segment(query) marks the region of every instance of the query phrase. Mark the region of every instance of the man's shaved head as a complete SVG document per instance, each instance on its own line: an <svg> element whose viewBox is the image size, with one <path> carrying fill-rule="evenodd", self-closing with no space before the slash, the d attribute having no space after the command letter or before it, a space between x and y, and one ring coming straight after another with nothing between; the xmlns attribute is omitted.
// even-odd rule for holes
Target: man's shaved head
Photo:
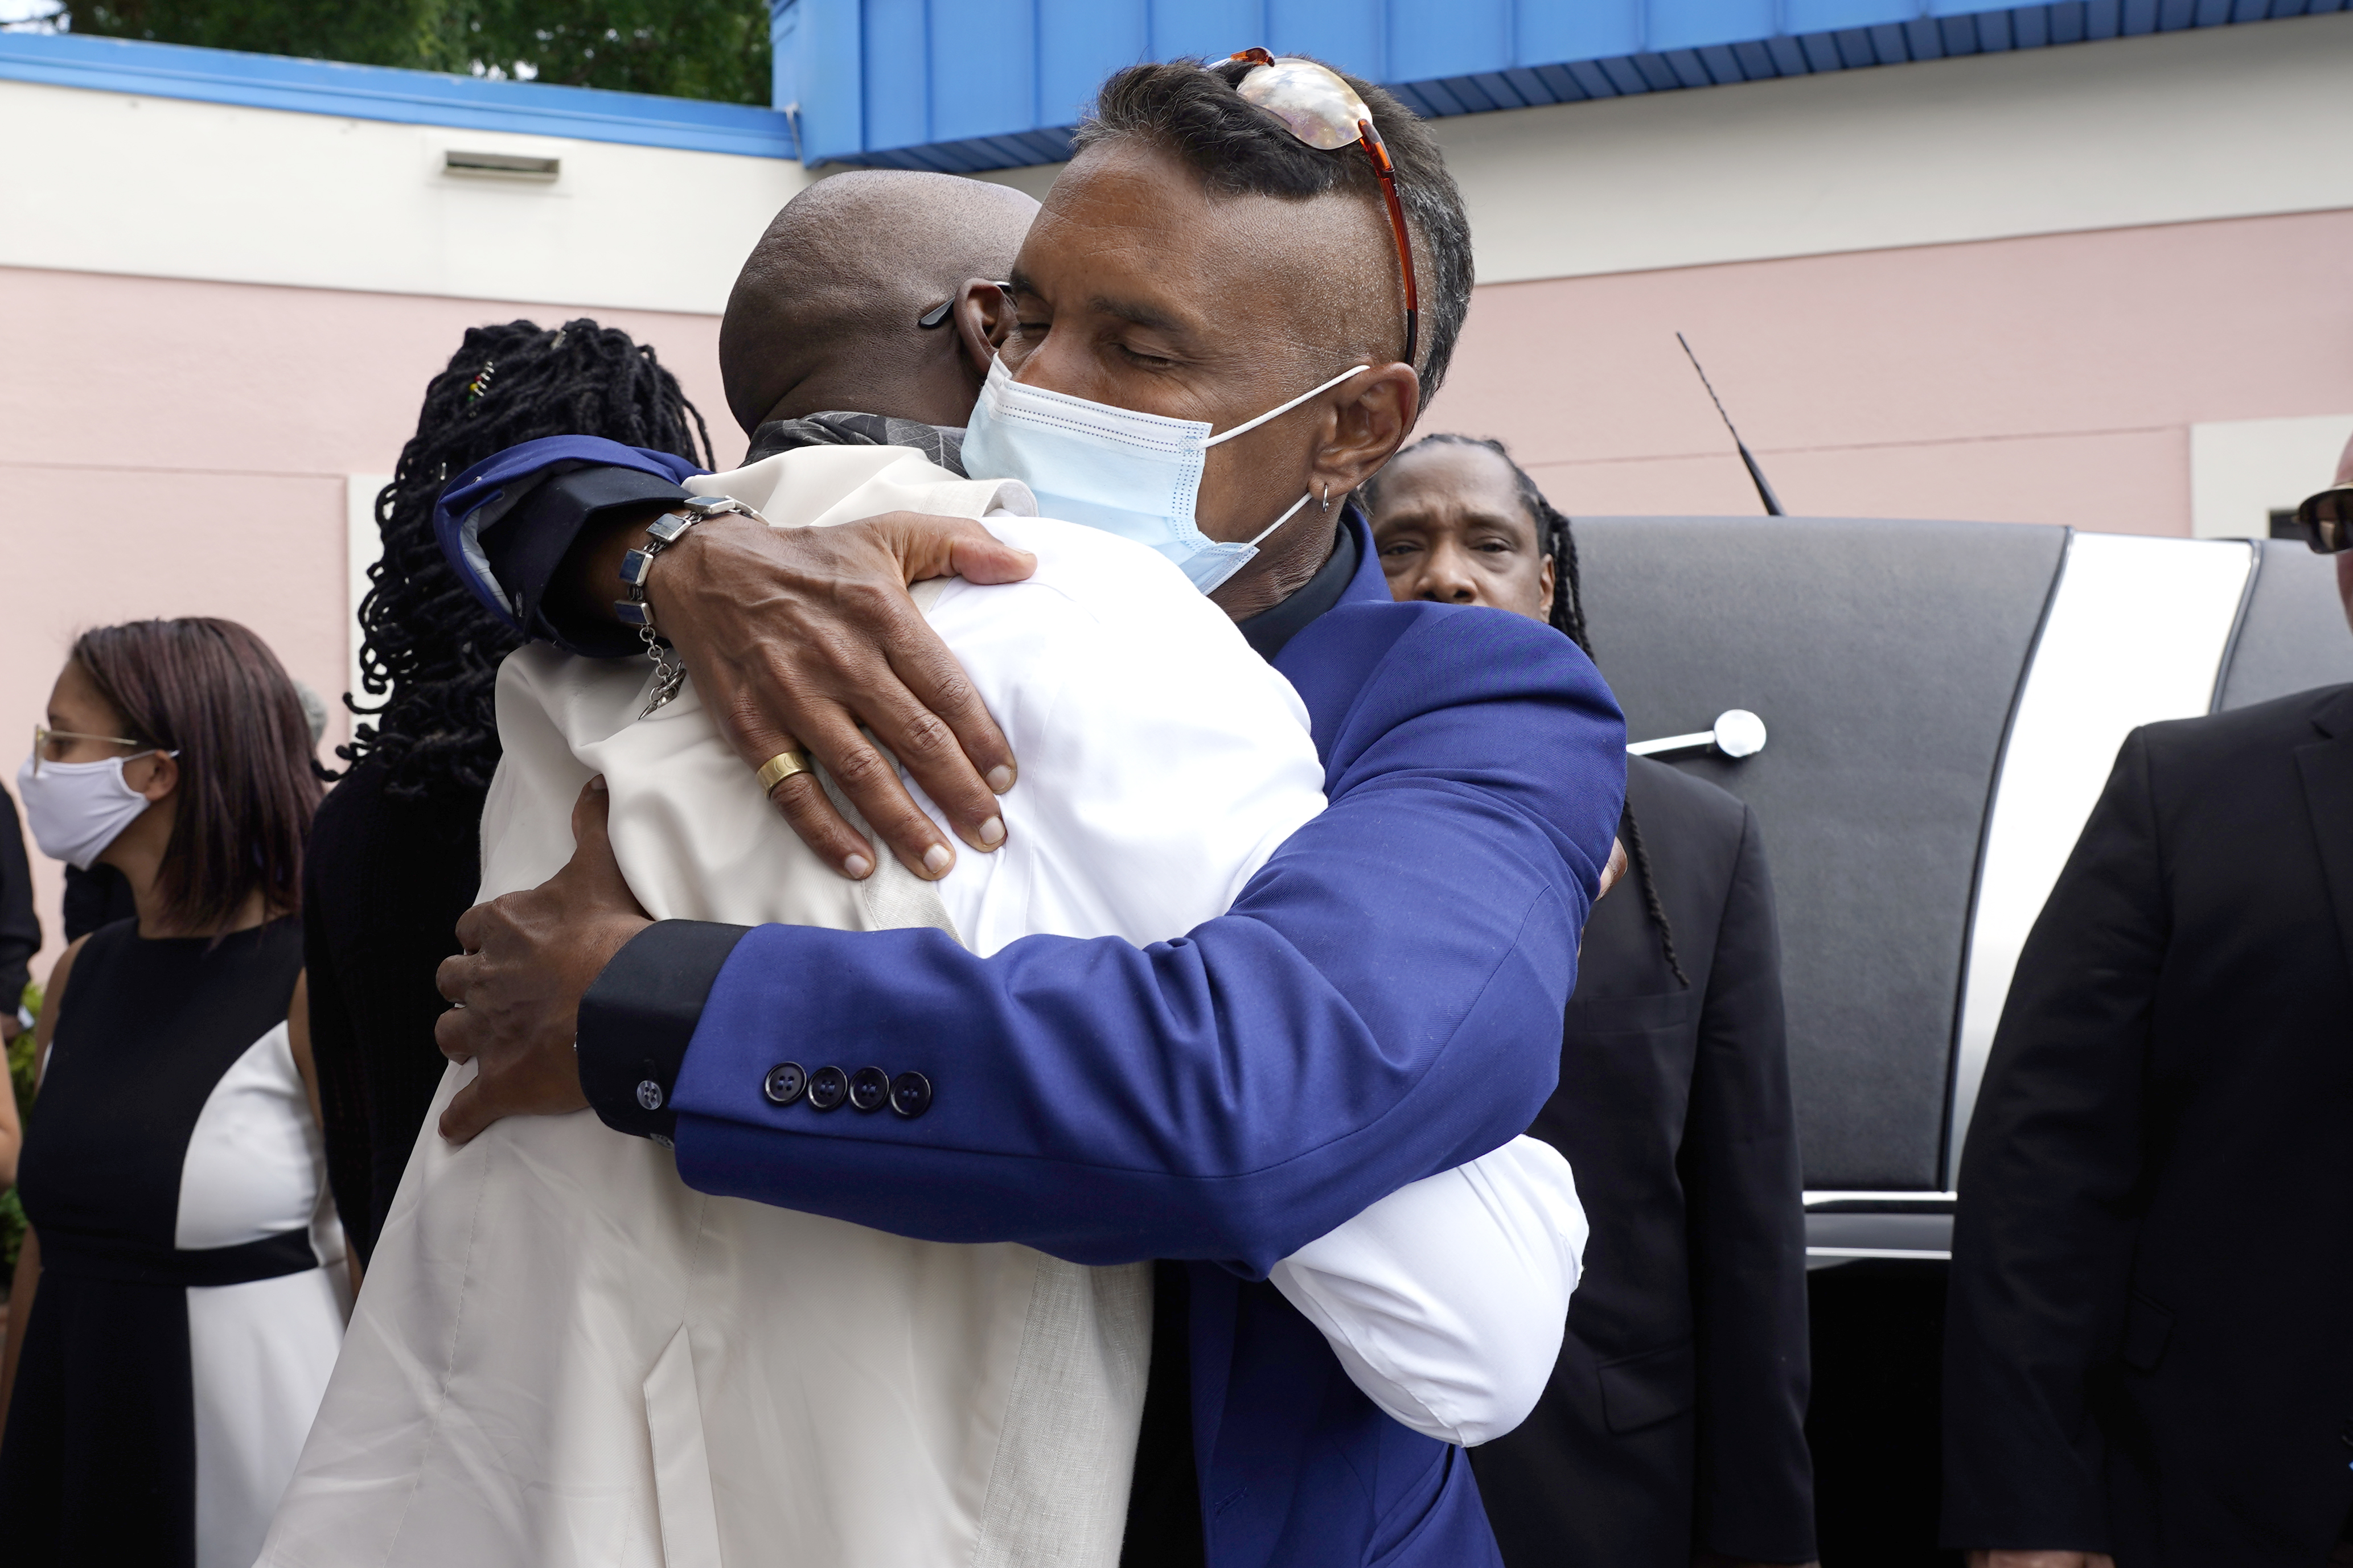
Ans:
<svg viewBox="0 0 2353 1568"><path fill-rule="evenodd" d="M842 407L921 418L928 410L905 406L903 391L923 378L955 338L953 327L928 332L915 326L923 312L950 299L965 279L1006 277L1039 205L1012 188L945 174L861 170L828 177L800 193L776 217L746 262L731 296L721 329L720 361L729 408L748 435L766 420Z"/></svg>

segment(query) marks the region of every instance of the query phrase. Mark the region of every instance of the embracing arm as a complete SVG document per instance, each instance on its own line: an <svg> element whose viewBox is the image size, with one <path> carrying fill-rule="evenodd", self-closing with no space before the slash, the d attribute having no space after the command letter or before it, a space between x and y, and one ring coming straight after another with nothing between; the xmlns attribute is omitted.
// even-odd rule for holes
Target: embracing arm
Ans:
<svg viewBox="0 0 2353 1568"><path fill-rule="evenodd" d="M935 931L847 932L769 925L745 933L670 921L639 934L591 991L578 1016L583 1077L609 1121L623 1124L638 1065L691 1037L662 1114L674 1110L681 1171L695 1185L937 1240L1018 1240L1081 1262L1159 1258L1221 1259L1255 1276L1405 1184L1473 1161L1524 1131L1555 1085L1560 1008L1574 979L1574 947L1613 837L1622 789L1622 723L1599 678L1566 638L1515 618L1430 605L1335 610L1298 637L1285 658L1318 656L1296 683L1358 679L1362 695L1322 709L1330 807L1283 843L1225 915L1165 943L1027 937L984 960ZM828 1114L767 1101L761 1086L775 1064L869 1066L874 1039L914 1043L880 1068L924 1073L934 1097L920 1118ZM666 1016L646 1009L660 994L677 999Z"/></svg>
<svg viewBox="0 0 2353 1568"><path fill-rule="evenodd" d="M1274 1266L1269 1279L1324 1335L1352 1382L1386 1413L1411 1429L1444 1442L1476 1447L1515 1429L1539 1401L1555 1368L1588 1231L1567 1163L1552 1146L1525 1135L1469 1164L1410 1184Z"/></svg>
<svg viewBox="0 0 2353 1568"><path fill-rule="evenodd" d="M2107 1548L2104 1440L2091 1406L2097 1375L2119 1353L2143 1158L2145 1080L2152 1002L2169 937L2145 734L2126 739L2110 779L2022 949L1964 1148L1948 1300L1945 1366L1945 1542L1965 1548L2020 1547L2091 1552Z"/></svg>
<svg viewBox="0 0 2353 1568"><path fill-rule="evenodd" d="M658 630L670 643L747 772L785 752L806 747L909 868L928 878L944 874L956 853L873 742L879 740L942 809L957 836L977 849L992 848L1001 829L995 795L1012 786L1016 766L1010 748L957 664L908 597L909 583L952 574L994 584L1026 578L1033 563L970 520L898 513L823 529L775 529L730 514L700 523L661 554L646 584ZM501 453L452 479L437 506L435 529L445 557L481 603L516 633L595 657L644 656L640 635L614 616L622 556L646 541L646 525L680 502L701 470L681 458L587 437L560 437L528 442ZM785 778L771 795L778 812L819 857L854 879L869 875L871 846L836 811L809 773Z"/></svg>

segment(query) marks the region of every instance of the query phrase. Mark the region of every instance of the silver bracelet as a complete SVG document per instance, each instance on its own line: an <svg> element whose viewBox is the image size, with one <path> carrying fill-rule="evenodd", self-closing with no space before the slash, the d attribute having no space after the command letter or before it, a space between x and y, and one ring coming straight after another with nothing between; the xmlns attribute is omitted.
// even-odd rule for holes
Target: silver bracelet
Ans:
<svg viewBox="0 0 2353 1568"><path fill-rule="evenodd" d="M715 515L736 512L765 525L765 521L754 509L731 497L687 497L677 510L662 515L648 526L648 543L627 552L617 575L628 588L628 597L612 602L617 619L636 628L655 668L656 680L649 701L638 716L642 719L672 700L682 687L686 672L656 629L646 588L654 560L695 524Z"/></svg>

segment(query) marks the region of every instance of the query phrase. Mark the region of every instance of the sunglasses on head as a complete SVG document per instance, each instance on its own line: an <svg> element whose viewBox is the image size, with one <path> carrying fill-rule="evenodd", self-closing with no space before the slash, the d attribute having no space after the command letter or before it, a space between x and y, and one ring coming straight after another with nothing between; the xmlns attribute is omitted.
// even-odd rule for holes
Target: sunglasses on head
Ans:
<svg viewBox="0 0 2353 1568"><path fill-rule="evenodd" d="M1404 363L1415 364L1418 346L1418 292L1412 247L1389 156L1363 99L1337 73L1315 60L1275 56L1261 47L1231 54L1229 61L1252 64L1234 89L1244 100L1271 115L1303 143L1324 152L1356 143L1363 148L1379 181L1392 226L1403 281L1406 322Z"/></svg>
<svg viewBox="0 0 2353 1568"><path fill-rule="evenodd" d="M2353 485L2337 485L2310 496L2298 507L2297 517L2312 551L2320 553L2337 553L2353 547Z"/></svg>

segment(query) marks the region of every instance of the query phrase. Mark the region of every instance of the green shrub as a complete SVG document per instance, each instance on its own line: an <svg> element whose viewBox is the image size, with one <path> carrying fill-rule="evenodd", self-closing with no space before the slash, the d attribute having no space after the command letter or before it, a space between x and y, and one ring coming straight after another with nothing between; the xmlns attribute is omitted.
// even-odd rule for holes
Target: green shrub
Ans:
<svg viewBox="0 0 2353 1568"><path fill-rule="evenodd" d="M6 1059L20 1126L27 1125L33 1100L36 1049L33 1030L22 1030L7 1044ZM26 1225L15 1187L0 1190L0 1290L13 1273ZM22 1005L28 1013L37 1016L41 1004L41 986L30 983L23 993Z"/></svg>

